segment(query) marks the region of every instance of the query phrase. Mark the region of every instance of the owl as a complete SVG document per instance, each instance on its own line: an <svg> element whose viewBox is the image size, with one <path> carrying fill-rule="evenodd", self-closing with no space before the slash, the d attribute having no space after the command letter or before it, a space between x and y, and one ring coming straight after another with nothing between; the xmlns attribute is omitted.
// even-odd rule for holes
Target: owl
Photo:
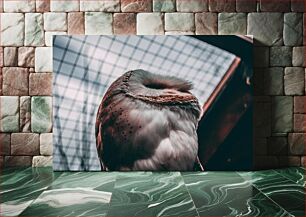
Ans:
<svg viewBox="0 0 306 217"><path fill-rule="evenodd" d="M203 169L198 159L198 139L196 131L201 112L201 108L196 97L190 93L192 86L190 82L174 77L155 74L139 69L137 70L129 71L125 73L115 81L111 85L104 96L98 110L96 120L96 146L102 169L108 171L180 171L189 171L198 168Z"/></svg>

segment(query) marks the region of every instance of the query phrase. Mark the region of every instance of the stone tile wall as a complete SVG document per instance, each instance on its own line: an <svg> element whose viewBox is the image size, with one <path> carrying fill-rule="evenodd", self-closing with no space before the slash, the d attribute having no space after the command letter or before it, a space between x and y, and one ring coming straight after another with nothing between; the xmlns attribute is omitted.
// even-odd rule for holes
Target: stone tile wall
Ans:
<svg viewBox="0 0 306 217"><path fill-rule="evenodd" d="M305 17L304 2L299 0L115 0L0 0L1 23L0 52L0 166L37 166L50 165L52 161L52 52L52 35L59 34L193 34L245 34L254 35L255 39L254 58L254 89L255 95L254 118L254 145L256 157L255 162L258 168L305 165L305 55Z"/></svg>

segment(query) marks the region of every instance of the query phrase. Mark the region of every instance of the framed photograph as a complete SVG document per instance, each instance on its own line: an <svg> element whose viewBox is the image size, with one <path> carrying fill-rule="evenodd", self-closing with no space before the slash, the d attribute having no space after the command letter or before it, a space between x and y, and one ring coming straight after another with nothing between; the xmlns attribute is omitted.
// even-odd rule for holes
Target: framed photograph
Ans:
<svg viewBox="0 0 306 217"><path fill-rule="evenodd" d="M57 171L195 171L218 170L241 170L252 169L253 164L252 107L252 39L245 36L98 36L72 36L56 35L53 41L53 114L54 118L53 133L54 150L53 157L53 169Z"/></svg>

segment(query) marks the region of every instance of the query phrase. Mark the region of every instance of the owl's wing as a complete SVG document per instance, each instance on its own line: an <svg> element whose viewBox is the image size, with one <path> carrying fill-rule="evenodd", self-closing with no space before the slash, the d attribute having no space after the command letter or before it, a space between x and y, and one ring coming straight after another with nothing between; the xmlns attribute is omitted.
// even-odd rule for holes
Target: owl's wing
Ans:
<svg viewBox="0 0 306 217"><path fill-rule="evenodd" d="M107 169L104 164L100 156L101 156L102 151L103 147L102 138L102 123L101 118L103 110L102 109L102 103L101 103L98 110L96 118L95 128L96 144L97 152L99 159L102 171L107 170Z"/></svg>
<svg viewBox="0 0 306 217"><path fill-rule="evenodd" d="M168 135L169 129L167 118L163 112L153 109L148 105L142 102L136 102L132 99L122 98L119 103L114 105L110 111L102 115L101 123L95 127L99 130L97 141L103 140L101 143L97 142L97 147L101 152L101 156L106 166L113 170L122 170L122 168L128 168L133 169L134 162L139 159L143 159L148 158L153 155L156 148L160 141ZM103 152L101 149L100 144L103 144Z"/></svg>

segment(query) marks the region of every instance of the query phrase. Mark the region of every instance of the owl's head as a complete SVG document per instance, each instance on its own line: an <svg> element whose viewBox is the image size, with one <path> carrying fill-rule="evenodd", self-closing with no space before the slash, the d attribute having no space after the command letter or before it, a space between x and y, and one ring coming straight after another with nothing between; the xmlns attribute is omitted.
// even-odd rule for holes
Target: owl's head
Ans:
<svg viewBox="0 0 306 217"><path fill-rule="evenodd" d="M151 96L174 95L180 96L184 96L191 95L190 91L192 88L192 83L172 76L166 76L152 73L141 69L137 69L130 72L132 73L128 82L129 83L130 91L139 94L137 95Z"/></svg>
<svg viewBox="0 0 306 217"><path fill-rule="evenodd" d="M192 83L176 77L170 76L166 76L158 74L154 74L144 70L139 69L128 72L128 79L126 79L127 85L127 94L135 98L151 103L159 104L167 106L176 106L180 107L189 108L195 111L196 115L199 119L202 110L199 104L197 99L190 91L192 88Z"/></svg>

